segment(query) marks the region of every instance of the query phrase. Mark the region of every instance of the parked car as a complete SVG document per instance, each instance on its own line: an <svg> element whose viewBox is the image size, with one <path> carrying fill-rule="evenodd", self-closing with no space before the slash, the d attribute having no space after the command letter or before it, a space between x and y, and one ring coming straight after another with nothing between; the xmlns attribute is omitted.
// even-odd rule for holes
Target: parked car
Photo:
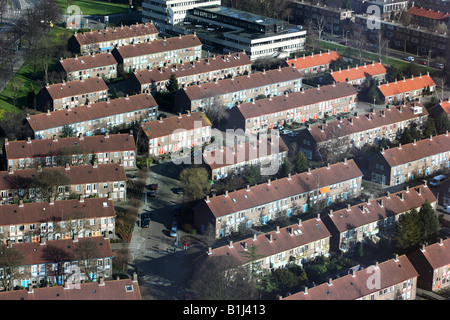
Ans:
<svg viewBox="0 0 450 320"><path fill-rule="evenodd" d="M150 192L148 193L150 197L155 197L156 195L156 190L150 190Z"/></svg>
<svg viewBox="0 0 450 320"><path fill-rule="evenodd" d="M439 176L435 176L429 184L432 186L438 186L442 181L446 179L446 176L444 175L437 175Z"/></svg>
<svg viewBox="0 0 450 320"><path fill-rule="evenodd" d="M427 65L427 61L423 60L421 60L417 62L419 63L417 64Z"/></svg>
<svg viewBox="0 0 450 320"><path fill-rule="evenodd" d="M444 64L440 63L436 63L435 66L435 68L440 69L444 69Z"/></svg>
<svg viewBox="0 0 450 320"><path fill-rule="evenodd" d="M150 184L149 187L150 190L157 190L158 188L158 184Z"/></svg>
<svg viewBox="0 0 450 320"><path fill-rule="evenodd" d="M442 209L445 213L450 214L450 205L446 205L448 206L443 206L443 209Z"/></svg>
<svg viewBox="0 0 450 320"><path fill-rule="evenodd" d="M176 226L172 226L170 233L170 236L173 237L177 237L177 228Z"/></svg>
<svg viewBox="0 0 450 320"><path fill-rule="evenodd" d="M281 133L281 134L286 135L290 134L293 132L290 130L283 130Z"/></svg>
<svg viewBox="0 0 450 320"><path fill-rule="evenodd" d="M407 57L405 57L404 60L409 61L411 62L415 60L415 58L411 56Z"/></svg>
<svg viewBox="0 0 450 320"><path fill-rule="evenodd" d="M150 224L151 220L151 216L150 213L142 213L141 216L141 221L140 226L143 228L148 228Z"/></svg>

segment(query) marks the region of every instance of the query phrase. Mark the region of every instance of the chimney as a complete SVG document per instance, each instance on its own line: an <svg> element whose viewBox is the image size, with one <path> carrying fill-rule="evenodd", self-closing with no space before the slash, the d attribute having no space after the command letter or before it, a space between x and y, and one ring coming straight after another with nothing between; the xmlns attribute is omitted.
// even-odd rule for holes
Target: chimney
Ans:
<svg viewBox="0 0 450 320"><path fill-rule="evenodd" d="M82 203L84 202L84 196L83 195L79 195L79 202Z"/></svg>
<svg viewBox="0 0 450 320"><path fill-rule="evenodd" d="M208 247L208 249L207 254L210 255L212 254L212 247Z"/></svg>
<svg viewBox="0 0 450 320"><path fill-rule="evenodd" d="M271 244L273 241L273 234L269 233L268 235L268 239Z"/></svg>
<svg viewBox="0 0 450 320"><path fill-rule="evenodd" d="M104 286L105 285L104 281L104 277L102 276L100 277L99 278L99 286Z"/></svg>
<svg viewBox="0 0 450 320"><path fill-rule="evenodd" d="M388 190L386 197L388 199L390 199L390 193Z"/></svg>
<svg viewBox="0 0 450 320"><path fill-rule="evenodd" d="M332 217L333 217L333 211L334 210L330 209L329 216Z"/></svg>
<svg viewBox="0 0 450 320"><path fill-rule="evenodd" d="M306 285L303 290L303 292L306 296L308 293L308 288Z"/></svg>
<svg viewBox="0 0 450 320"><path fill-rule="evenodd" d="M280 228L278 225L276 228L276 233L280 233Z"/></svg>
<svg viewBox="0 0 450 320"><path fill-rule="evenodd" d="M298 222L298 226L302 226L302 221L299 217Z"/></svg>
<svg viewBox="0 0 450 320"><path fill-rule="evenodd" d="M73 242L78 242L78 234L74 233L73 236Z"/></svg>
<svg viewBox="0 0 450 320"><path fill-rule="evenodd" d="M426 251L425 246L425 244L422 244L421 247L420 251L421 250L423 252L425 252Z"/></svg>
<svg viewBox="0 0 450 320"><path fill-rule="evenodd" d="M137 282L138 280L137 274L135 271L133 274L133 282Z"/></svg>
<svg viewBox="0 0 450 320"><path fill-rule="evenodd" d="M228 248L233 248L233 241L230 240L228 246L230 247Z"/></svg>
<svg viewBox="0 0 450 320"><path fill-rule="evenodd" d="M50 197L49 202L50 205L54 205L54 197Z"/></svg>
<svg viewBox="0 0 450 320"><path fill-rule="evenodd" d="M332 278L329 278L328 283L327 282L328 286L332 286L333 285L332 280Z"/></svg>
<svg viewBox="0 0 450 320"><path fill-rule="evenodd" d="M253 241L256 241L257 240L257 236L255 232L253 235Z"/></svg>
<svg viewBox="0 0 450 320"><path fill-rule="evenodd" d="M23 199L20 199L19 202L19 207L23 207L24 206Z"/></svg>
<svg viewBox="0 0 450 320"><path fill-rule="evenodd" d="M394 259L395 262L398 262L398 256L399 258L398 254L395 254Z"/></svg>
<svg viewBox="0 0 450 320"><path fill-rule="evenodd" d="M225 197L228 197L228 190L226 190L225 193Z"/></svg>

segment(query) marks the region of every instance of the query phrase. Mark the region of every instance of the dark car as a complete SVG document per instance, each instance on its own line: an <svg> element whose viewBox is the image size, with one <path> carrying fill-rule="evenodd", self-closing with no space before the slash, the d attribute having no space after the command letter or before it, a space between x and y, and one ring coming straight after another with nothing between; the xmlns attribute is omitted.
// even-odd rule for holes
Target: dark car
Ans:
<svg viewBox="0 0 450 320"><path fill-rule="evenodd" d="M141 227L144 228L148 228L150 224L151 218L149 213L145 213L141 214Z"/></svg>
<svg viewBox="0 0 450 320"><path fill-rule="evenodd" d="M150 192L148 193L150 197L155 197L156 195L156 190L150 190Z"/></svg>
<svg viewBox="0 0 450 320"><path fill-rule="evenodd" d="M150 190L157 190L158 188L158 184L150 184L149 187Z"/></svg>

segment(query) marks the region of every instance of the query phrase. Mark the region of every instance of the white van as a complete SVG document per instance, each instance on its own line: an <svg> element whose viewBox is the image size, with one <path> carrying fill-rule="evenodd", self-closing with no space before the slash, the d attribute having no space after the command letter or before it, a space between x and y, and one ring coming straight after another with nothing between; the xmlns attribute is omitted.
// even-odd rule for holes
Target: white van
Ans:
<svg viewBox="0 0 450 320"><path fill-rule="evenodd" d="M439 175L435 177L432 180L429 184L432 186L438 186L442 181L446 179L446 176L444 175Z"/></svg>

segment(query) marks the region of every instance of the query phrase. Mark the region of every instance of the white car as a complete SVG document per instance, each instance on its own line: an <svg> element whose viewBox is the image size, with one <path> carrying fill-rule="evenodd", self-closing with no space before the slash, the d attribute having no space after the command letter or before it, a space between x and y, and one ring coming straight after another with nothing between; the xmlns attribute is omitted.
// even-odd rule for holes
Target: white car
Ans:
<svg viewBox="0 0 450 320"><path fill-rule="evenodd" d="M281 133L284 135L290 134L293 132L290 130L283 130Z"/></svg>
<svg viewBox="0 0 450 320"><path fill-rule="evenodd" d="M448 206L443 206L442 210L446 213L449 214L450 214L450 205L446 205Z"/></svg>
<svg viewBox="0 0 450 320"><path fill-rule="evenodd" d="M412 61L411 62L415 60L415 58L411 56L404 58L404 60L408 61Z"/></svg>
<svg viewBox="0 0 450 320"><path fill-rule="evenodd" d="M432 186L438 186L442 181L446 179L446 176L444 175L437 175L439 176L435 176L429 184Z"/></svg>

